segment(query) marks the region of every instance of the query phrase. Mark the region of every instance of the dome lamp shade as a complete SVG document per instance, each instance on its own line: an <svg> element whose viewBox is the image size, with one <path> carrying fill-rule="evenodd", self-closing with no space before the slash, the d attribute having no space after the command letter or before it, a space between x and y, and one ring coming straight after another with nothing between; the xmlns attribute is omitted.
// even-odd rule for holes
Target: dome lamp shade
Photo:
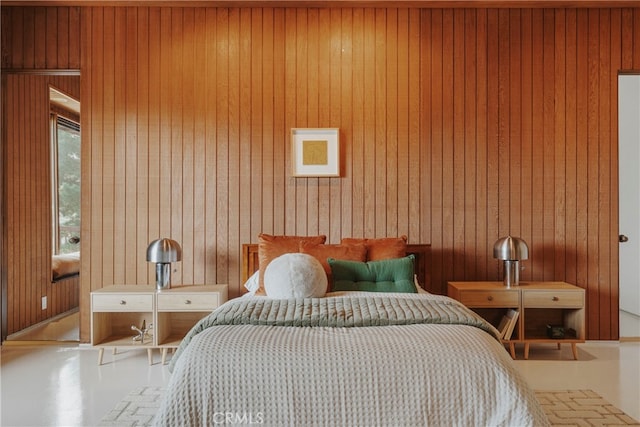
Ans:
<svg viewBox="0 0 640 427"><path fill-rule="evenodd" d="M494 258L501 260L523 260L528 259L528 247L526 243L523 239L517 237L507 236L499 239L495 242L493 251L494 255Z"/></svg>
<svg viewBox="0 0 640 427"><path fill-rule="evenodd" d="M518 261L528 259L529 252L526 242L522 239L517 237L507 236L499 239L494 243L493 254L494 258L504 261L504 275L503 279L504 285L508 287L519 285L519 273L520 269Z"/></svg>
<svg viewBox="0 0 640 427"><path fill-rule="evenodd" d="M171 285L171 263L174 262L181 261L182 257L182 249L177 241L167 238L161 238L151 242L147 248L146 261L156 263L156 290L170 289Z"/></svg>

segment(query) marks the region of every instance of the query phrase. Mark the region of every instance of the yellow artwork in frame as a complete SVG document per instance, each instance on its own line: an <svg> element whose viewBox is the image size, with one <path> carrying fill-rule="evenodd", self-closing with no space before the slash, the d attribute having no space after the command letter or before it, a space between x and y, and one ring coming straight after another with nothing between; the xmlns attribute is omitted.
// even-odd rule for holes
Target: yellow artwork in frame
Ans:
<svg viewBox="0 0 640 427"><path fill-rule="evenodd" d="M292 155L292 175L298 177L336 177L340 176L340 164L339 129L335 128L292 128L291 133Z"/></svg>
<svg viewBox="0 0 640 427"><path fill-rule="evenodd" d="M303 165L328 165L328 141L324 140L302 140L303 161Z"/></svg>

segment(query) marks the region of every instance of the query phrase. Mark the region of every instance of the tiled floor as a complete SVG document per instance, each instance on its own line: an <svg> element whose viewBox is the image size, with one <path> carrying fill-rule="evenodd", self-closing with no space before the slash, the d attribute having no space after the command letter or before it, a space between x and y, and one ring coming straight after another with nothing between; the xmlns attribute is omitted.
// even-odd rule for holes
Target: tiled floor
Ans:
<svg viewBox="0 0 640 427"><path fill-rule="evenodd" d="M103 366L97 366L97 351L85 345L64 347L58 346L21 346L11 343L1 348L1 375L0 379L1 409L0 426L93 426L130 391L141 386L165 386L170 375L166 366L160 365L160 355L156 352L153 366L148 364L146 352L139 350L124 351L114 356L106 352ZM559 351L552 345L531 346L530 361L516 360L516 365L523 373L532 387L537 390L591 389L636 419L640 419L640 343L590 342L578 346L580 359L573 362L569 345ZM522 348L517 356L522 358Z"/></svg>

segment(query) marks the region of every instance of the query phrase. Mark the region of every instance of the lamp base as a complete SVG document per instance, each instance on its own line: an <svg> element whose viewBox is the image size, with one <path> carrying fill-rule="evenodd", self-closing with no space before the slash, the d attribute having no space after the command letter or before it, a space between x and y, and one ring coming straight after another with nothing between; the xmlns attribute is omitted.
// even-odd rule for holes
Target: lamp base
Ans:
<svg viewBox="0 0 640 427"><path fill-rule="evenodd" d="M171 263L156 263L156 290L165 290L170 289L171 285Z"/></svg>
<svg viewBox="0 0 640 427"><path fill-rule="evenodd" d="M504 260L504 284L506 287L517 286L519 285L519 260Z"/></svg>

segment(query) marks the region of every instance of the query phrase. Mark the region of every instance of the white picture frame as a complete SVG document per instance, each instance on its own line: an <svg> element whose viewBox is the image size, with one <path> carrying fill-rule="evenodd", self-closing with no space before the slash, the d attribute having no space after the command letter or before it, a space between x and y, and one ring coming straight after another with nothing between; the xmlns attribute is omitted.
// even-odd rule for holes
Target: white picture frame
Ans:
<svg viewBox="0 0 640 427"><path fill-rule="evenodd" d="M340 159L339 128L291 128L291 135L292 161L292 175L295 177L340 177Z"/></svg>

